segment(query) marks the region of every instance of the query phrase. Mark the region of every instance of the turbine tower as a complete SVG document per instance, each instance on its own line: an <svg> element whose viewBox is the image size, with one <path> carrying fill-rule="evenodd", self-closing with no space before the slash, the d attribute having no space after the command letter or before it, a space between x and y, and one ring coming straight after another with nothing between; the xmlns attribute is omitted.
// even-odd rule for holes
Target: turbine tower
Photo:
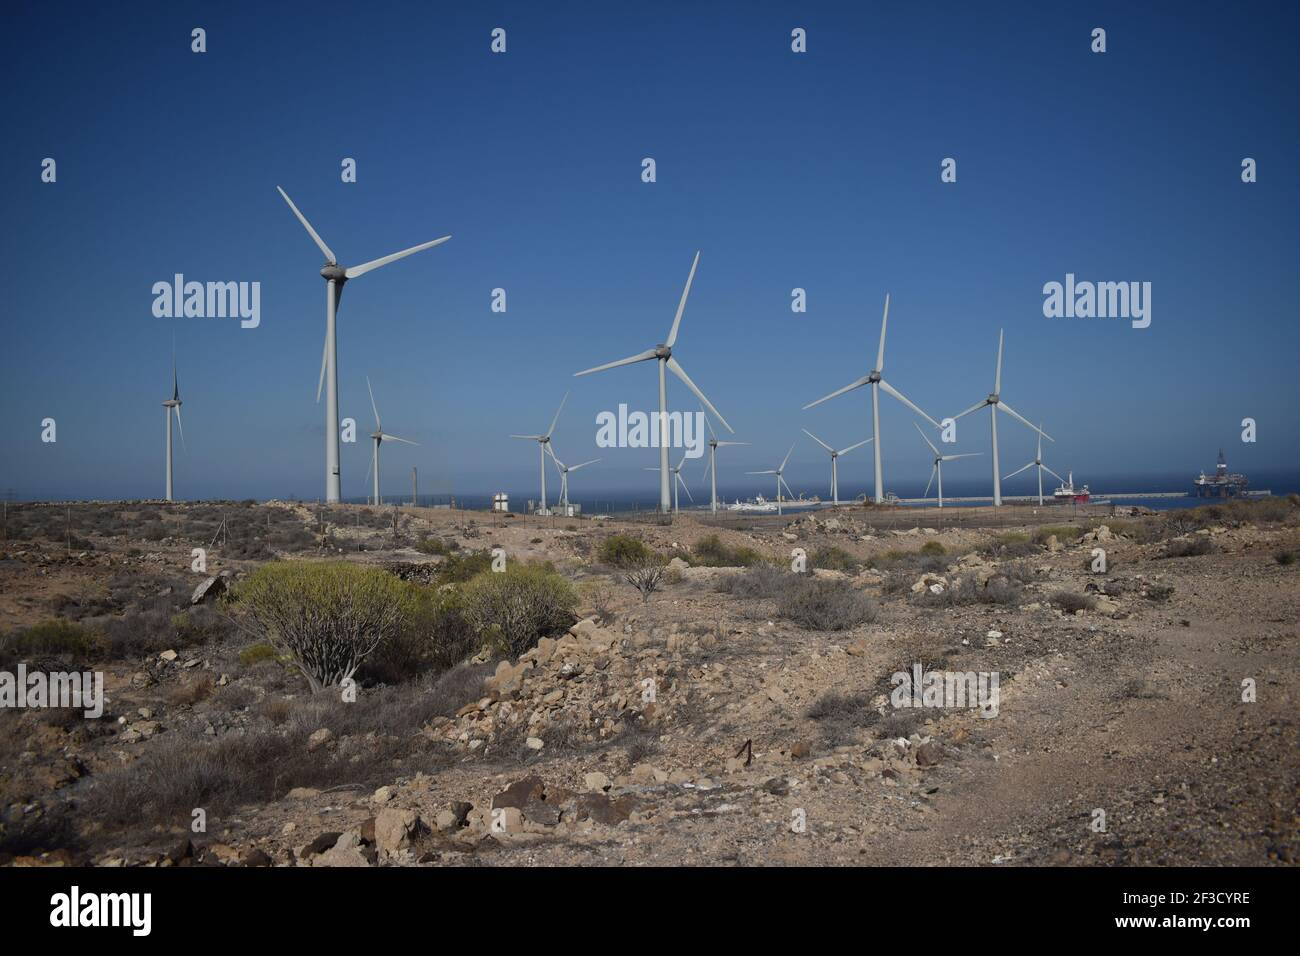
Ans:
<svg viewBox="0 0 1300 956"><path fill-rule="evenodd" d="M385 440L417 445L418 443L383 432L381 422L370 381L367 375L367 386L376 422L376 430L372 433L373 447L371 463L366 477L373 471L373 505L381 505L379 471L380 467L379 460L380 445Z"/></svg>
<svg viewBox="0 0 1300 956"><path fill-rule="evenodd" d="M778 509L778 515L782 515L782 505L781 490L783 485L793 501L795 497L783 477L783 471L795 446L793 444L778 469L749 472L745 474L754 475L774 475L776 479L776 501Z"/></svg>
<svg viewBox="0 0 1300 956"><path fill-rule="evenodd" d="M678 511L678 504L679 500L678 491L679 487L686 491L689 500L693 503L693 497L690 492L688 487L681 476L681 471L686 459L686 454L684 453L682 458L678 465L670 469L673 479L672 509L674 514ZM643 470L652 471L656 471L659 469L652 467L647 467Z"/></svg>
<svg viewBox="0 0 1300 956"><path fill-rule="evenodd" d="M831 488L834 506L839 504L838 494L837 459L844 454L875 440L870 438L857 443L840 450L836 450L806 429L801 430L830 453L832 468Z"/></svg>
<svg viewBox="0 0 1300 956"><path fill-rule="evenodd" d="M943 455L919 427L914 424L918 432L934 454L932 471L922 499L927 498L930 487L937 474L938 480L938 507L943 508L942 477L942 462L968 457L977 456L982 453L965 453L950 455Z"/></svg>
<svg viewBox="0 0 1300 956"><path fill-rule="evenodd" d="M602 459L593 459L569 466L564 464L555 453L552 445L548 443L544 446L549 453L561 476L561 488L559 502L562 514L567 516L569 504L568 489L568 477L569 473L590 464L598 462Z"/></svg>
<svg viewBox="0 0 1300 956"><path fill-rule="evenodd" d="M1038 429L1037 449L1035 459L1016 471L1005 477L1009 479L1032 467L1037 467L1038 487L1038 503L1041 507L1044 503L1042 472L1046 471L1064 484L1064 479L1042 463L1042 440L1041 423Z"/></svg>
<svg viewBox="0 0 1300 956"><path fill-rule="evenodd" d="M1000 397L1003 347L1003 332L1000 328L994 387L992 392L982 401L953 417L953 421L987 406L990 410L992 445L993 500L994 506L1001 506L1001 499L997 423L997 413L999 408L1049 440L1055 440L1035 426L1004 402Z"/></svg>
<svg viewBox="0 0 1300 956"><path fill-rule="evenodd" d="M345 268L338 264L337 258L282 188L277 186L278 191L325 257L326 263L319 273L327 282L326 327L320 376L318 382L317 403L327 380L325 419L325 458L326 502L337 503L341 495L336 328L337 311L343 287L346 282L375 269L449 240L452 236L446 236L355 266Z"/></svg>
<svg viewBox="0 0 1300 956"><path fill-rule="evenodd" d="M875 495L873 500L877 503L883 503L884 497L879 408L879 391L883 390L938 428L938 423L882 378L887 320L889 307L889 294L886 295L877 357L874 369L869 374L834 392L804 406L805 410L870 383L872 390L872 405Z"/></svg>
<svg viewBox="0 0 1300 956"><path fill-rule="evenodd" d="M670 507L669 494L670 476L668 449L668 426L666 380L666 371L672 371L719 420L729 432L735 432L703 393L689 377L673 355L673 351L684 309L701 254L697 251L681 297L672 326L664 343L633 356L577 372L574 376L581 376L617 367L654 359L658 365L660 435L659 439L660 459L660 511L667 514Z"/></svg>
<svg viewBox="0 0 1300 956"><path fill-rule="evenodd" d="M716 514L718 504L716 484L716 451L717 447L748 445L748 442L730 441L718 441L707 415L704 415L710 433L709 450L709 460L705 474L710 476L711 484L711 512Z"/></svg>
<svg viewBox="0 0 1300 956"><path fill-rule="evenodd" d="M175 362L173 357L173 393L171 398L161 403L166 410L167 423L166 436L166 462L165 466L166 478L166 501L173 501L173 447L171 417L174 408L177 427L179 431L182 444L184 444L183 431L181 420L181 408L182 402L179 397L178 383Z"/></svg>
<svg viewBox="0 0 1300 956"><path fill-rule="evenodd" d="M541 497L539 514L547 514L546 497L546 491L545 464L547 448L561 412L567 400L569 392L566 392L547 431L540 435L509 435L514 439L525 439L537 441L539 445L539 452Z"/></svg>

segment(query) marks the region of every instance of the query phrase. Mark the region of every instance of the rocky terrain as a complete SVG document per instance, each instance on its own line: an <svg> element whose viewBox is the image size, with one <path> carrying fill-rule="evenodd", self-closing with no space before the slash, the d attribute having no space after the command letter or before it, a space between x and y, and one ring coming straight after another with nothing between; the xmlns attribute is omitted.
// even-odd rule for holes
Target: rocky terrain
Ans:
<svg viewBox="0 0 1300 956"><path fill-rule="evenodd" d="M1300 508L1281 501L1158 516L1056 515L1019 507L1023 525L926 527L923 512L908 527L861 506L744 522L549 519L434 510L265 504L11 506L0 548L0 666L103 671L107 702L98 720L67 710L0 710L0 861L6 864L368 866L585 864L1160 865L1287 865L1300 858L1297 716ZM315 696L284 654L251 629L224 597L266 561L343 558L436 590L456 561L498 548L507 562L549 562L580 594L574 621L516 657L479 649L452 668L362 667L354 701L332 687ZM914 668L999 675L996 715L973 706L895 707L892 675ZM615 535L639 539L665 568L658 587L643 598L604 546ZM51 619L76 625L60 643L39 640ZM809 594L842 602L808 611Z"/></svg>

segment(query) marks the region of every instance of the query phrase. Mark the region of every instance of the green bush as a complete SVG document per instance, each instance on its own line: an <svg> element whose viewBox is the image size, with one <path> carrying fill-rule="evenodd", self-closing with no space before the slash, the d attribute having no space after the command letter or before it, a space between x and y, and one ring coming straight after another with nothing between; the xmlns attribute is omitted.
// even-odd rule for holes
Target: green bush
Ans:
<svg viewBox="0 0 1300 956"><path fill-rule="evenodd" d="M415 542L414 547L419 551L425 554L434 555L446 555L450 549L448 545L443 539L427 535L423 535Z"/></svg>
<svg viewBox="0 0 1300 956"><path fill-rule="evenodd" d="M465 583L491 569L492 557L490 550L469 553L450 553L438 567L437 574L437 583Z"/></svg>
<svg viewBox="0 0 1300 956"><path fill-rule="evenodd" d="M517 657L533 647L541 638L566 629L574 623L578 596L572 584L545 565L515 563L502 572L488 572L480 575L464 587L463 610L465 618L479 639L499 654Z"/></svg>
<svg viewBox="0 0 1300 956"><path fill-rule="evenodd" d="M106 641L97 630L60 618L41 622L29 628L14 632L0 642L0 659L6 663L45 657L65 657L73 660L82 661L100 657L106 649Z"/></svg>
<svg viewBox="0 0 1300 956"><path fill-rule="evenodd" d="M1092 596L1065 591L1058 591L1049 596L1049 601L1068 613L1074 613L1080 610L1093 610L1096 606L1096 601Z"/></svg>
<svg viewBox="0 0 1300 956"><path fill-rule="evenodd" d="M942 556L946 554L946 549L941 542L935 541L928 541L920 549L920 554L928 556Z"/></svg>
<svg viewBox="0 0 1300 956"><path fill-rule="evenodd" d="M622 534L616 534L602 541L598 554L599 560L608 565L619 568L634 568L646 564L655 557L654 551L638 538Z"/></svg>
<svg viewBox="0 0 1300 956"><path fill-rule="evenodd" d="M258 631L277 649L288 656L308 680L313 693L351 677L364 659L383 642L408 627L416 612L416 588L381 569L340 562L287 561L264 564L237 588L235 599Z"/></svg>
<svg viewBox="0 0 1300 956"><path fill-rule="evenodd" d="M245 648L240 652L238 658L241 666L248 668L264 661L273 661L279 658L278 652L271 645L264 643L258 643Z"/></svg>
<svg viewBox="0 0 1300 956"><path fill-rule="evenodd" d="M808 566L812 568L843 571L848 572L855 571L860 565L860 561L844 549L837 546L827 546L827 547L815 550L809 555Z"/></svg>
<svg viewBox="0 0 1300 956"><path fill-rule="evenodd" d="M1170 558L1176 558L1205 555L1211 553L1215 550L1215 545L1207 535L1196 535L1186 540L1172 540L1167 543L1163 557Z"/></svg>
<svg viewBox="0 0 1300 956"><path fill-rule="evenodd" d="M457 587L435 589L419 588L413 596L412 612L407 625L380 644L358 670L358 679L367 683L397 684L427 673L441 673L449 670L475 653L482 644L465 617L463 596Z"/></svg>
<svg viewBox="0 0 1300 956"><path fill-rule="evenodd" d="M718 535L712 534L698 541L692 548L688 560L693 566L714 567L749 567L763 562L764 558L756 549L746 546L731 547L722 542Z"/></svg>

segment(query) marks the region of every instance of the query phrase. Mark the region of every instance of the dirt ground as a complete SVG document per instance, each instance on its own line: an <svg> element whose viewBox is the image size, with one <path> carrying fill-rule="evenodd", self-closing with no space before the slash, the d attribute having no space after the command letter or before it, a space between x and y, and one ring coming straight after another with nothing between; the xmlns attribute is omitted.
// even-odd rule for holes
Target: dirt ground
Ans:
<svg viewBox="0 0 1300 956"><path fill-rule="evenodd" d="M0 710L0 860L11 865L848 865L1289 865L1300 859L1300 754L1297 731L1300 510L1258 521L1240 510L1209 520L1072 515L1069 529L1053 513L1019 509L1022 524L981 528L979 515L878 520L863 506L739 522L557 519L418 509L316 508L290 503L249 505L96 505L10 518L0 550L0 633L11 634L55 617L104 623L119 645L87 666L104 673L108 703L97 721L63 711ZM337 557L411 572L446 560L414 546L427 537L454 544L460 554L500 547L509 561L548 561L582 593L578 624L515 661L481 660L469 690L435 714L422 705L445 684L362 685L347 717L332 716L287 663L241 656L258 638L191 610L194 587L224 571L230 587L265 560ZM749 548L786 567L802 553L839 556L809 573L866 595L872 618L841 630L817 630L782 615L779 601L728 585L746 569L704 566L696 554L713 535L728 549ZM222 776L197 786L194 805L160 811L123 805L132 774L152 774L161 793L182 755L300 732L305 740L249 803L222 794ZM968 706L896 707L892 674L922 670L999 675L995 717ZM621 572L600 562L599 543L615 533L636 536L673 562L664 587L643 601ZM1004 584L1009 597L947 602L965 586L992 593ZM207 548L206 573L191 571L194 548ZM1169 557L1173 544L1205 540L1187 556ZM160 522L161 531L139 539L140 521ZM1096 549L1105 550L1106 571L1093 571Z"/></svg>

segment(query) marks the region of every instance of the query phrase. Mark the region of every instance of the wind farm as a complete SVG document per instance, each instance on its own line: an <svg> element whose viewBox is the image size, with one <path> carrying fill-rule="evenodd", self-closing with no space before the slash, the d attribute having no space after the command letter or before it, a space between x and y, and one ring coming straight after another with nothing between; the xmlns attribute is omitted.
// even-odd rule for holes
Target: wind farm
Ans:
<svg viewBox="0 0 1300 956"><path fill-rule="evenodd" d="M0 874L14 870L12 930L60 919L56 893L153 898L154 936L184 946L194 927L183 869L202 868L215 912L243 913L257 881L278 905L267 939L298 937L311 901L283 869L348 868L330 942L373 930L428 890L410 871L458 867L465 888L491 867L561 868L582 886L595 868L885 867L884 910L910 913L956 867L1000 870L957 897L990 914L1014 892L1035 903L1022 935L1188 911L1119 899L1137 869L1161 869L1160 893L1251 889L1255 903L1206 903L1195 916L1275 922L1259 883L1300 861L1300 733L1293 689L1300 678L1300 447L1292 320L1300 199L1288 178L1300 66L1292 48L1300 13L1281 6L1218 19L1128 4L1079 13L1034 4L1005 17L973 5L741 9L501 6L266 6L206 5L193 21L133 5L129 30L106 8L66 18L23 4L7 19L11 69L44 82L10 86L5 356L0 415ZM1105 135L1080 141L1079 117L1101 117ZM158 406L165 408L164 475L158 476Z"/></svg>

